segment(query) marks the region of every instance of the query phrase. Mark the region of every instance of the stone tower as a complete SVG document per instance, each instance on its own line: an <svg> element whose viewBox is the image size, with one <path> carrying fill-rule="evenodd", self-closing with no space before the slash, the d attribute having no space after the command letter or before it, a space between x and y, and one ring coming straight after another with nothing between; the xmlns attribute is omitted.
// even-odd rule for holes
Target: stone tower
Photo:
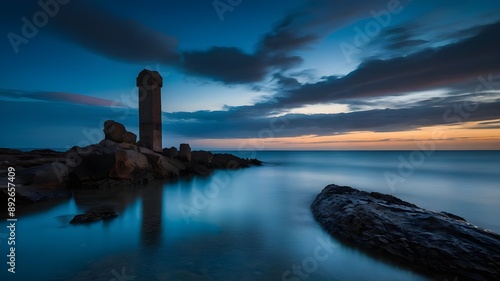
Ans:
<svg viewBox="0 0 500 281"><path fill-rule="evenodd" d="M156 71L144 69L139 74L137 78L137 85L139 93L139 131L140 135L139 137L141 144L145 147L158 152L162 152L162 122L161 99L161 90L163 83L161 75Z"/></svg>

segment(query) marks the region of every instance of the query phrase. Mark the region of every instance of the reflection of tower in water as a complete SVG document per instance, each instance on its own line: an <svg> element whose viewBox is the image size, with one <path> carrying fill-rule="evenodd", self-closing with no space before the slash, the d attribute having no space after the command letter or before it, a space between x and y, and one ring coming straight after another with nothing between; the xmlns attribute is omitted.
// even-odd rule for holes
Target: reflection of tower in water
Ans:
<svg viewBox="0 0 500 281"><path fill-rule="evenodd" d="M163 184L160 182L156 183L151 183L147 185L142 192L142 213L141 236L141 240L143 245L149 247L155 246L159 245L161 241L162 229L161 225L163 204L162 205L163 193Z"/></svg>

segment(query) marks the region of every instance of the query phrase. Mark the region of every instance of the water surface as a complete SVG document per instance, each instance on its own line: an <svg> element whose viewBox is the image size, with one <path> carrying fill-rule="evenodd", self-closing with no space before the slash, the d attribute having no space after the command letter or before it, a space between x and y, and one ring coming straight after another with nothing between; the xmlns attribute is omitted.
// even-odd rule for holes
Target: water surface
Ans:
<svg viewBox="0 0 500 281"><path fill-rule="evenodd" d="M17 223L17 273L13 275L6 272L7 266L0 274L3 280L271 280L429 280L423 276L372 258L359 251L343 245L328 236L312 218L309 207L317 194L328 184L348 185L359 189L389 193L426 208L451 212L464 217L471 223L500 232L500 224L496 217L500 210L500 152L461 152L447 151L435 152L416 162L411 160L411 151L373 152L268 152L255 154L267 165L235 171L218 171L210 177L199 177L166 183L156 182L142 188L122 188L100 191L77 191L71 199L35 205L24 209ZM112 205L120 215L115 220L85 225L68 225L71 218L89 208L101 205ZM405 158L414 168L400 169ZM1 253L7 253L6 241L1 241ZM388 175L397 176L397 182L386 179Z"/></svg>

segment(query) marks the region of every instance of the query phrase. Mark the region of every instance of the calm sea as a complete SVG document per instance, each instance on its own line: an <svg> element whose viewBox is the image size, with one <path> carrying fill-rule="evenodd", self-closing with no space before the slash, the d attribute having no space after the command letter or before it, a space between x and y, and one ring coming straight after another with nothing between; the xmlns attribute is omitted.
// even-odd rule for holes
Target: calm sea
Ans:
<svg viewBox="0 0 500 281"><path fill-rule="evenodd" d="M267 163L263 166L235 171L219 171L208 177L197 177L169 183L152 183L142 188L121 188L103 191L78 191L71 199L23 207L16 226L16 274L7 273L7 230L4 226L0 231L2 265L1 280L99 280L112 281L135 280L354 280L429 280L420 275L373 258L357 250L341 244L327 235L312 218L309 207L317 194L328 184L348 185L359 189L392 194L410 202L429 209L454 213L481 227L500 232L500 151L439 151L429 154L406 151L338 151L334 152L310 151L264 151L255 155L234 153L244 157L256 156ZM68 225L72 217L88 208L100 205L114 206L119 215L115 220L86 225Z"/></svg>

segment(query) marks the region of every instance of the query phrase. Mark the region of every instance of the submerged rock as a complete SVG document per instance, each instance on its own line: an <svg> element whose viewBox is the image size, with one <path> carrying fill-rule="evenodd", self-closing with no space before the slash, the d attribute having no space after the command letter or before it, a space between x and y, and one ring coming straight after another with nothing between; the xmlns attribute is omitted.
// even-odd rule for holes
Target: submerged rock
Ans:
<svg viewBox="0 0 500 281"><path fill-rule="evenodd" d="M82 214L76 215L70 222L70 224L77 224L88 223L97 221L101 220L105 220L117 217L118 215L115 211L110 208L101 208L99 209L90 210Z"/></svg>
<svg viewBox="0 0 500 281"><path fill-rule="evenodd" d="M329 233L340 240L401 265L408 267L437 279L460 280L500 280L500 235L478 227L466 222L464 218L445 212L436 212L424 209L390 195L373 192L360 191L346 186L329 185L317 196L311 206L314 217Z"/></svg>

